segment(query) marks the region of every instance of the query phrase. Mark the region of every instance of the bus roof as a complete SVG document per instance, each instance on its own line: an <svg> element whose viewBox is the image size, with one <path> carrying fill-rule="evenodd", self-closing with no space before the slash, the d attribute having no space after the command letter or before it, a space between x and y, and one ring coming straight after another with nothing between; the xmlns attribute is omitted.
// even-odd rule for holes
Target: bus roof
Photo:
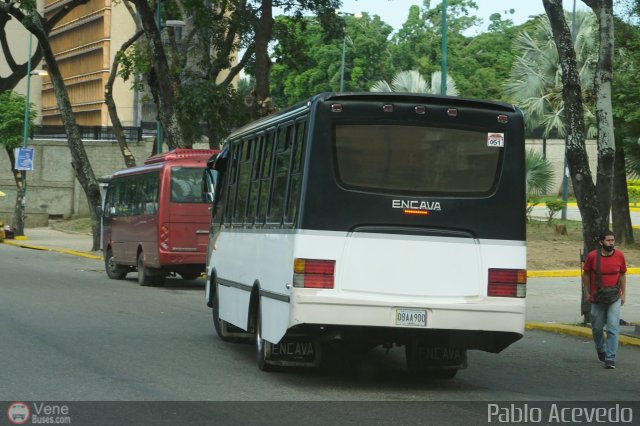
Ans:
<svg viewBox="0 0 640 426"><path fill-rule="evenodd" d="M268 126L270 121L277 122L288 116L295 116L311 108L313 104L330 100L361 101L368 102L383 101L387 102L394 100L401 102L407 102L411 101L430 104L445 105L455 107L486 108L509 113L517 112L518 108L511 104L502 102L451 96L446 96L423 93L395 92L346 92L342 93L332 92L324 92L265 117L249 123L233 131L225 140L231 139L239 136L246 132L251 131L257 127Z"/></svg>
<svg viewBox="0 0 640 426"><path fill-rule="evenodd" d="M196 149L183 149L179 148L171 151L160 153L150 157L145 160L144 164L154 164L181 159L201 158L208 159L213 155L218 153L218 150Z"/></svg>

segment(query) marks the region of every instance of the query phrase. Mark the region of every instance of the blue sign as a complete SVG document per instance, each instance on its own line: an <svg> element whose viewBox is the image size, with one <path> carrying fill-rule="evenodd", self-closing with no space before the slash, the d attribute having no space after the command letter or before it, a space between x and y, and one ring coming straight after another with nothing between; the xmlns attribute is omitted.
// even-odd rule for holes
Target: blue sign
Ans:
<svg viewBox="0 0 640 426"><path fill-rule="evenodd" d="M22 170L33 171L34 148L16 148L15 153L16 163L15 170Z"/></svg>

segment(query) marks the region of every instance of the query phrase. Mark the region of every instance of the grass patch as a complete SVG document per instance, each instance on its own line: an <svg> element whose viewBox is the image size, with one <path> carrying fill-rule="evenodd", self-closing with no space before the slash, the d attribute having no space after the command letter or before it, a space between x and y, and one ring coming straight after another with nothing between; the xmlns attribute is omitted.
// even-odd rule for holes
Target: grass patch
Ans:
<svg viewBox="0 0 640 426"><path fill-rule="evenodd" d="M76 218L55 223L54 228L58 230L66 232L81 233L92 234L91 219L88 217L83 217L81 218Z"/></svg>

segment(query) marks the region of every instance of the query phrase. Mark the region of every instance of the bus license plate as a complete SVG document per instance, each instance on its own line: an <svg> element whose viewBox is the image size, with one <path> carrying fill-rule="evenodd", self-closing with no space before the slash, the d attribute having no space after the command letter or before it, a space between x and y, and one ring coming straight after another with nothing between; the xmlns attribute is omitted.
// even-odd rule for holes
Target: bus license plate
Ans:
<svg viewBox="0 0 640 426"><path fill-rule="evenodd" d="M400 326L417 327L426 327L427 323L427 314L425 309L418 309L400 308L396 308L396 325Z"/></svg>

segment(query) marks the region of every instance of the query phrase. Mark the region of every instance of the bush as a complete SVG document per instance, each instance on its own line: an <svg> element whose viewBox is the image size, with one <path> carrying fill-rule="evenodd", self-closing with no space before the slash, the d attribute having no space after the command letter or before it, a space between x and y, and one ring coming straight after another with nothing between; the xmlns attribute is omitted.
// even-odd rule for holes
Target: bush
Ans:
<svg viewBox="0 0 640 426"><path fill-rule="evenodd" d="M548 217L547 224L550 225L555 215L559 212L565 207L566 203L562 200L550 200L546 202L546 205L548 209Z"/></svg>

